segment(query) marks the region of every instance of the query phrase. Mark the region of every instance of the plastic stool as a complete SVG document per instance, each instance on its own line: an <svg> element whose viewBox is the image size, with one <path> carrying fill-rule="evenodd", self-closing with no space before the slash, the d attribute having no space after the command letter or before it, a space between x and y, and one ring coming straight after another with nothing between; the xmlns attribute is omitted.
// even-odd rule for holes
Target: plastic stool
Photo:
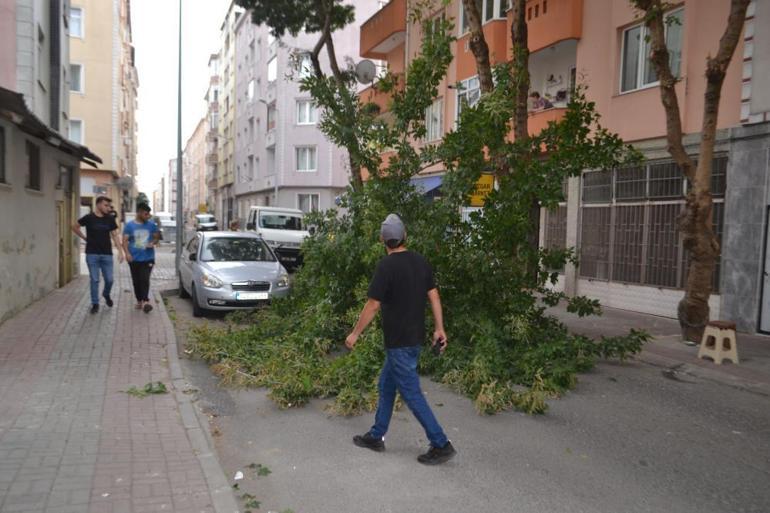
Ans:
<svg viewBox="0 0 770 513"><path fill-rule="evenodd" d="M698 353L698 358L709 357L713 360L715 364L721 364L723 360L728 359L735 364L739 363L735 330L737 325L733 322L727 321L710 321L706 325Z"/></svg>

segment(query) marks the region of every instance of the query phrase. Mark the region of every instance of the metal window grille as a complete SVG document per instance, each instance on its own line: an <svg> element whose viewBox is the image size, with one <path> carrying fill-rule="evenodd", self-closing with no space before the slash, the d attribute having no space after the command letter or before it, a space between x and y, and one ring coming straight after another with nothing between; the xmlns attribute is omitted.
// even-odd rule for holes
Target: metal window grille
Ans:
<svg viewBox="0 0 770 513"><path fill-rule="evenodd" d="M607 206L600 207L586 207L582 209L581 230L580 259L579 273L581 277L609 280L610 249L611 207Z"/></svg>
<svg viewBox="0 0 770 513"><path fill-rule="evenodd" d="M637 201L645 199L647 195L647 170L646 166L635 166L633 167L621 168L616 170L615 185L615 196L618 201Z"/></svg>
<svg viewBox="0 0 770 513"><path fill-rule="evenodd" d="M678 165L672 162L650 164L649 193L650 200L661 199L673 199L682 198L684 194L684 190L683 183L684 179L681 170Z"/></svg>
<svg viewBox="0 0 770 513"><path fill-rule="evenodd" d="M617 281L635 283L641 283L641 269L643 242L645 225L644 220L645 208L642 204L633 206L614 206L615 213L613 230L614 234L612 268L612 280Z"/></svg>
<svg viewBox="0 0 770 513"><path fill-rule="evenodd" d="M545 210L544 235L544 248L552 250L562 250L566 248L567 205L561 205L553 209ZM552 270L557 271L563 271L564 265Z"/></svg>
<svg viewBox="0 0 770 513"><path fill-rule="evenodd" d="M678 217L682 209L682 203L675 203L671 204L652 204L648 206L649 211L648 236L645 284L663 287L676 287L679 282L680 258L680 240L678 232Z"/></svg>
<svg viewBox="0 0 770 513"><path fill-rule="evenodd" d="M582 198L583 203L606 203L611 201L612 197L612 170L603 170L599 171L592 171L584 173L583 177Z"/></svg>
<svg viewBox="0 0 770 513"><path fill-rule="evenodd" d="M718 156L713 159L711 185L711 192L714 197L723 197L726 189L726 176L728 160L727 156Z"/></svg>

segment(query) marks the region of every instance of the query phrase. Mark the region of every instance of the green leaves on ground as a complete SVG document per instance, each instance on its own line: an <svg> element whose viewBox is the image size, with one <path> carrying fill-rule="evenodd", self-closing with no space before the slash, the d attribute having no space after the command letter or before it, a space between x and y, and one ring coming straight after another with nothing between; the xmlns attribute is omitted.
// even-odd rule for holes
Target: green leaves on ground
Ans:
<svg viewBox="0 0 770 513"><path fill-rule="evenodd" d="M140 389L135 386L132 386L124 392L135 397L143 398L149 395L158 394L164 394L168 393L166 386L162 382L159 381L155 382L148 382L145 386Z"/></svg>
<svg viewBox="0 0 770 513"><path fill-rule="evenodd" d="M254 471L256 475L260 477L267 476L273 472L267 467L260 464L252 463L248 465L248 468Z"/></svg>
<svg viewBox="0 0 770 513"><path fill-rule="evenodd" d="M578 374L592 368L598 358L625 358L638 352L649 336L640 332L595 341L569 332L563 324L546 314L546 308L565 301L569 311L582 316L600 313L598 301L567 296L557 289L558 269L578 262L573 248L533 248L529 241L532 204L552 209L564 201L564 182L587 169L607 169L636 160L637 154L601 125L593 103L587 100L581 87L574 91L561 119L523 141L511 140L511 108L515 91L514 70L506 64L495 68L496 88L473 105L464 103L455 128L438 142L426 143L425 111L435 100L451 59L452 25L445 20L425 24L421 54L410 62L407 77L389 75L374 85L393 97L387 116L382 116L377 105L359 103L352 73L348 84L312 76L303 80L302 89L311 93L323 114L319 127L335 143L348 149L358 165L370 170L371 177L360 190L349 189L341 200L340 210L309 214L308 220L317 230L303 243L304 265L295 276L291 295L264 311L230 317L226 328L197 327L189 334L190 346L229 385L267 387L270 398L283 408L300 406L315 398L332 398L331 412L345 416L374 409L377 399L377 382L384 355L382 335L377 322L362 335L354 351L344 352L342 344L366 299L367 285L384 250L379 238L379 225L388 213L397 212L407 225L409 247L427 257L433 267L442 298L449 346L440 359L424 350L418 370L472 398L479 413L488 414L514 407L530 413L544 413L548 400L575 386ZM483 211L470 212L462 210L482 173L497 169L497 186L487 198ZM440 198L430 200L410 181L422 169L444 169ZM489 155L494 154L500 166L490 166ZM387 174L377 171L387 164Z"/></svg>

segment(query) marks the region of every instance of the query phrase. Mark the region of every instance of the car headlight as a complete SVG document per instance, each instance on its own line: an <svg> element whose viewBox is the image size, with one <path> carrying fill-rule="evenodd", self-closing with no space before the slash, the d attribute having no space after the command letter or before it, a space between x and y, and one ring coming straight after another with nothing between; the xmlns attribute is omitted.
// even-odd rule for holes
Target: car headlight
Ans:
<svg viewBox="0 0 770 513"><path fill-rule="evenodd" d="M289 276L286 274L282 274L279 278L277 285L278 288L285 288L289 286Z"/></svg>
<svg viewBox="0 0 770 513"><path fill-rule="evenodd" d="M210 274L203 274L201 280L203 285L208 288L220 288L223 286L223 282L215 276Z"/></svg>

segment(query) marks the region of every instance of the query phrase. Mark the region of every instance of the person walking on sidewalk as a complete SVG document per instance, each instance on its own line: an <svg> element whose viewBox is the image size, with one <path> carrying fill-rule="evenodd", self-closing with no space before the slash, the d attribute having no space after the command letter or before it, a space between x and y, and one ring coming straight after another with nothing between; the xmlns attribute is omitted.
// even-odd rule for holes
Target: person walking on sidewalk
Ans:
<svg viewBox="0 0 770 513"><path fill-rule="evenodd" d="M385 450L384 437L389 428L397 390L425 431L430 443L429 450L417 458L420 463L432 465L443 463L452 458L456 452L435 417L421 390L417 368L417 363L425 336L425 307L429 298L435 323L432 346L443 352L448 344L444 330L442 308L431 266L420 254L406 250L406 231L403 223L397 215L389 214L381 226L381 241L385 243L387 254L379 263L368 290L368 299L353 330L346 339L346 346L352 350L361 334L374 318L378 310L382 309L382 320L386 357L379 381L379 397L374 426L365 434L354 436L355 445L380 452Z"/></svg>
<svg viewBox="0 0 770 513"><path fill-rule="evenodd" d="M113 307L113 302L110 295L113 284L113 264L112 241L118 250L119 262L123 262L123 254L118 232L118 226L112 213L112 200L104 195L96 198L96 205L94 211L82 217L71 227L73 232L86 242L86 261L90 276L91 314L99 312L99 291L100 271L104 279L104 289L102 294L108 307ZM86 236L82 232L81 227L86 227Z"/></svg>
<svg viewBox="0 0 770 513"><path fill-rule="evenodd" d="M141 309L147 314L154 308L149 299L150 276L154 265L155 255L155 247L159 244L160 233L157 225L151 220L150 207L145 203L139 203L136 208L136 215L135 219L126 223L124 228L123 245L126 255L126 259L129 263L135 296L137 301L136 308Z"/></svg>

